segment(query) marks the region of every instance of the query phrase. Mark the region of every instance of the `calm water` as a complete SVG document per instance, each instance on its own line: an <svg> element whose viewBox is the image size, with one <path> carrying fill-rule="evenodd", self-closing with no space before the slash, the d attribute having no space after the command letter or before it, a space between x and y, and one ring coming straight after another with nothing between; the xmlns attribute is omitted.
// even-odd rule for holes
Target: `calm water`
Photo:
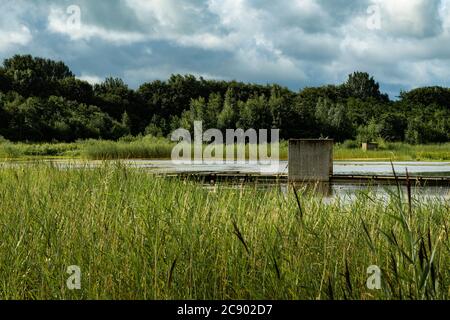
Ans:
<svg viewBox="0 0 450 320"><path fill-rule="evenodd" d="M231 173L235 172L248 173L260 173L264 167L264 173L270 175L287 174L288 161L280 161L278 166L267 168L257 164L240 164L236 163L230 164L193 164L185 165L175 164L168 160L122 160L121 162L131 167L148 169L155 172L168 173L173 173L188 172L192 173L199 172L212 172ZM390 162L363 162L335 161L333 166L334 174L357 175L392 175L392 168ZM450 176L450 162L394 162L394 166L395 170L398 175L404 175L407 169L411 175L422 176ZM45 160L45 162L49 162L62 167L83 167L88 166L93 167L102 165L105 161L56 160ZM113 159L105 162L115 162Z"/></svg>
<svg viewBox="0 0 450 320"><path fill-rule="evenodd" d="M199 172L242 173L253 173L257 174L261 173L261 166L256 164L201 164L181 165L172 163L170 160L124 160L120 162L130 167L144 169L158 173L178 173L187 172L192 173ZM346 175L392 175L392 168L390 162L363 162L335 161L333 167L335 175L345 174ZM410 175L415 176L450 176L450 162L394 162L394 169L398 175L404 175L407 169ZM344 197L353 198L362 191L369 189L382 196L388 196L390 191L394 191L396 187L372 185L374 186L350 184L343 184L323 185L316 188L317 193L329 198L333 198L337 195ZM417 187L413 188L413 195L423 198L438 198L445 201L450 201L450 186L444 187ZM45 160L45 162L50 163L63 168L77 168L94 167L102 165L104 161L57 160L56 160ZM265 167L264 174L271 175L287 174L287 161L280 161L279 165L268 170ZM2 164L3 166L14 165L20 165L34 163L34 161L29 162L6 162ZM282 191L286 189L286 185L281 185ZM115 161L105 161L114 163Z"/></svg>

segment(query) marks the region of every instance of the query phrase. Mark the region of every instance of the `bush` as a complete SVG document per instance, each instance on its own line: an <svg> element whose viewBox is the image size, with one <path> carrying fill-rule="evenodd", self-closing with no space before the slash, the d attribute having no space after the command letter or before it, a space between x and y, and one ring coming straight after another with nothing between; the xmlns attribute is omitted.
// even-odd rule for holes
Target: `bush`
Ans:
<svg viewBox="0 0 450 320"><path fill-rule="evenodd" d="M162 137L163 136L163 132L162 129L155 124L151 123L146 127L145 132L146 135L150 135L158 137Z"/></svg>
<svg viewBox="0 0 450 320"><path fill-rule="evenodd" d="M374 118L372 118L366 126L360 126L357 130L357 140L359 143L374 142L381 137L381 125L378 124Z"/></svg>
<svg viewBox="0 0 450 320"><path fill-rule="evenodd" d="M349 149L356 149L360 147L360 145L357 141L353 140L346 140L340 145L344 148Z"/></svg>
<svg viewBox="0 0 450 320"><path fill-rule="evenodd" d="M378 145L378 149L381 150L388 150L389 148L389 146L385 139L381 138L383 137L378 137L375 141Z"/></svg>

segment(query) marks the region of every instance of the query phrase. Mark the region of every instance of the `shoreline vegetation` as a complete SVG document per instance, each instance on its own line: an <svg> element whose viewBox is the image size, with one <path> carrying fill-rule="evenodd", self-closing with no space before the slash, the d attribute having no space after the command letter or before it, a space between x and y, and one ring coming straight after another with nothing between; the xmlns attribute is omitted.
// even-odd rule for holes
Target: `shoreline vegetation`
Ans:
<svg viewBox="0 0 450 320"><path fill-rule="evenodd" d="M165 138L159 138L151 136L143 136L133 137L129 136L116 141L100 140L86 140L69 143L39 143L11 142L0 138L0 160L28 160L48 158L61 158L95 160L142 159L166 160L171 158L172 149L177 144ZM360 148L358 142L349 140L342 143L336 143L334 149L334 160L367 161L450 161L450 143L419 145L414 145L398 142L389 142L379 141L379 149L371 151L365 151ZM288 160L288 141L281 141L279 151L280 160ZM248 158L249 148L247 144L246 149L246 158Z"/></svg>
<svg viewBox="0 0 450 320"><path fill-rule="evenodd" d="M155 178L138 169L131 169L119 164L108 164L89 170L61 170L49 165L39 165L0 169L0 231L2 238L0 249L0 299L282 299L361 299L365 300L406 299L449 299L450 290L449 205L443 199L425 200L417 198L413 191L409 201L399 190L386 199L368 191L361 191L352 202L336 200L330 203L307 191L298 189L299 202L291 190L284 194L277 189L263 190L245 186L239 189L221 188L209 190L195 183L174 178ZM68 290L66 269L72 265L79 266L81 271L81 290ZM381 271L381 290L369 290L367 284L375 267Z"/></svg>
<svg viewBox="0 0 450 320"><path fill-rule="evenodd" d="M381 139L392 142L403 142L415 145L450 142L450 88L440 87L423 87L401 92L395 101L381 91L379 83L368 73L359 71L352 72L344 83L314 87L304 87L294 90L275 84L259 84L198 78L192 75L171 75L169 79L142 83L137 89L131 89L121 78L106 78L103 82L92 85L77 78L64 62L26 55L14 55L0 63L0 135L11 141L51 142L55 140L69 143L79 140L96 139L115 140L129 136L148 135L167 137L180 127L192 132L195 121L201 121L203 130L216 129L223 131L238 128L256 130L274 128L280 129L280 139L329 137L340 143L349 140L364 142ZM159 148L153 152L161 152Z"/></svg>

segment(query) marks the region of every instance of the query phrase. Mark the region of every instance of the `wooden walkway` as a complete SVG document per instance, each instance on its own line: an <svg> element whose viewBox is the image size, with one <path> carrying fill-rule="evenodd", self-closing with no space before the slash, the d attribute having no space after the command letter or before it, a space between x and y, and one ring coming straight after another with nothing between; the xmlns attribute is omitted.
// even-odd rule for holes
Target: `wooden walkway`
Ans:
<svg viewBox="0 0 450 320"><path fill-rule="evenodd" d="M391 176L369 175L334 175L330 178L332 183L343 183L366 184L372 183L381 184L388 184L393 185L399 183L403 185L408 184L408 180L411 185L432 186L450 186L450 177L445 177L433 176L429 177L421 176L396 176L398 177Z"/></svg>
<svg viewBox="0 0 450 320"><path fill-rule="evenodd" d="M251 183L274 184L284 184L288 183L288 175L266 175L255 173L229 172L222 173L216 172L197 172L193 173L187 172L181 172L177 173L163 174L167 177L178 177L184 179L189 179L211 184L220 183ZM446 177L432 176L428 177L420 176L411 176L409 177L403 176L369 175L334 175L330 177L330 183L335 184L381 184L394 185L398 183L404 185L408 184L408 180L411 185L430 186L446 186L450 187L450 177Z"/></svg>

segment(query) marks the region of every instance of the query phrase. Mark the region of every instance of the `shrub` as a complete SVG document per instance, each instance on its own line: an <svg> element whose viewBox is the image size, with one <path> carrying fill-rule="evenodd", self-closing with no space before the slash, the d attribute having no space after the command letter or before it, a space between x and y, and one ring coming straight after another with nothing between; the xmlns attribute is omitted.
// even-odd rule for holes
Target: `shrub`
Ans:
<svg viewBox="0 0 450 320"><path fill-rule="evenodd" d="M360 147L360 145L357 141L353 140L346 140L340 145L344 148L349 149L356 149Z"/></svg>

